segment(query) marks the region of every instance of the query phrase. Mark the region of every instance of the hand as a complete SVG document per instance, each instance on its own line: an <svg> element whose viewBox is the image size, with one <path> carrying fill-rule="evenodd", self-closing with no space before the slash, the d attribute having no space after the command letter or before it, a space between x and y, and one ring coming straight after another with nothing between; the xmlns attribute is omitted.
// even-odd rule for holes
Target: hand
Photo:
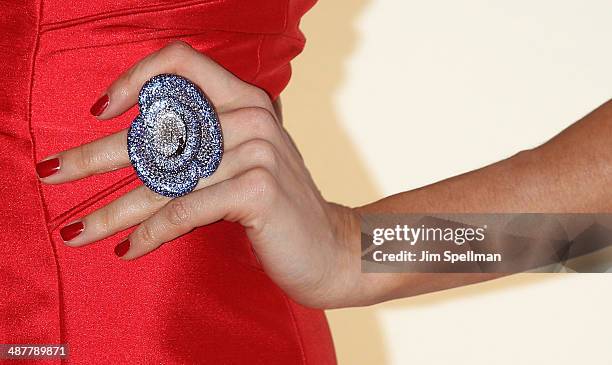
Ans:
<svg viewBox="0 0 612 365"><path fill-rule="evenodd" d="M208 58L182 42L174 42L142 60L123 74L107 89L108 105L98 117L103 120L116 117L135 105L140 87L152 76L164 73L174 73L188 78L205 92L218 111L224 136L225 155L218 169L211 177L201 180L194 191L180 198L170 199L157 194L142 185L102 208L82 218L83 232L65 243L71 246L82 246L102 239L133 226L139 225L116 251L122 259L133 260L196 228L224 219L242 224L266 273L295 300L309 306L326 308L357 304L362 300L363 284L360 279L359 231L358 216L354 210L325 201L315 185L296 147L282 126L271 102L265 92L240 80ZM40 179L45 183L54 184L63 183L130 166L126 148L127 129L118 133L46 158L59 158L60 168L56 173Z"/></svg>

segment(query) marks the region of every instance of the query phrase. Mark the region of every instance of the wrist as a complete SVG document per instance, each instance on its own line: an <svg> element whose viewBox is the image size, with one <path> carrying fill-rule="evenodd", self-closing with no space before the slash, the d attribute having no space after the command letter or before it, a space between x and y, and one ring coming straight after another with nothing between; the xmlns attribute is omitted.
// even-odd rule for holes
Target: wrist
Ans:
<svg viewBox="0 0 612 365"><path fill-rule="evenodd" d="M336 266L334 282L334 294L330 297L334 298L326 308L350 307L373 305L384 301L397 298L404 285L404 275L392 273L363 273L361 269L361 217L364 212L363 208L350 208L334 204L337 219L335 219L337 230L336 235L340 253L334 262Z"/></svg>

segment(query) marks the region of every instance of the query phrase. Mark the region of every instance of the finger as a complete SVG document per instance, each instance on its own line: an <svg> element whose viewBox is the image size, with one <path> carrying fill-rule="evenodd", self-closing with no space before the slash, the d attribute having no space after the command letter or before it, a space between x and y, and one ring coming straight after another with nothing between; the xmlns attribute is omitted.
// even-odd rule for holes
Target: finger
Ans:
<svg viewBox="0 0 612 365"><path fill-rule="evenodd" d="M70 149L49 157L38 163L36 169L39 176L44 183L51 184L56 184L75 180L95 174L116 170L129 164L129 158L127 152L127 129L83 145ZM57 165L50 175L45 169L45 165L49 165L53 163Z"/></svg>
<svg viewBox="0 0 612 365"><path fill-rule="evenodd" d="M224 141L224 146L226 150L231 149L252 139L264 139L274 145L277 149L281 150L283 141L280 126L271 112L264 108L258 107L249 107L235 110L221 115L220 118Z"/></svg>
<svg viewBox="0 0 612 365"><path fill-rule="evenodd" d="M84 145L70 149L49 157L38 164L48 165L52 159L58 159L59 165L52 175L44 177L45 173L39 174L43 183L52 184L63 183L110 171L129 166L130 162L127 152L127 129ZM224 147L227 151L251 139L265 139L278 146L282 141L278 124L271 113L263 108L254 107L235 110L219 116L224 138Z"/></svg>
<svg viewBox="0 0 612 365"><path fill-rule="evenodd" d="M143 185L118 198L107 205L89 214L74 224L80 223L81 231L79 235L75 237L70 236L66 243L72 246L82 246L103 239L140 223L164 207L171 200L152 191ZM251 140L228 151L217 171L208 178L200 180L194 190L201 190L232 178L250 169L259 168L265 169L271 174L277 174L279 169L280 157L272 144L264 140Z"/></svg>
<svg viewBox="0 0 612 365"><path fill-rule="evenodd" d="M61 229L60 233L65 243L73 247L82 246L103 239L133 226L146 219L165 204L172 199L156 193L144 186L139 186L103 207L91 213L77 221L72 222ZM75 230L71 227L77 227L79 231L78 235L71 234Z"/></svg>
<svg viewBox="0 0 612 365"><path fill-rule="evenodd" d="M124 259L130 260L147 254L161 245L186 233L197 227L206 225L222 219L239 222L248 227L256 223L258 213L265 211L264 207L272 200L271 196L278 191L276 180L266 169L258 168L248 171L240 176L195 192L183 197L174 199L151 217L143 222L127 239L116 246L115 253Z"/></svg>
<svg viewBox="0 0 612 365"><path fill-rule="evenodd" d="M244 82L209 58L182 41L174 41L163 48L149 55L137 63L125 72L109 86L97 103L92 108L92 113L100 119L108 119L118 116L136 104L139 92L144 83L152 77L161 74L168 73L180 75L190 80L200 87L215 106L219 112L230 110L249 105L261 107L273 111L272 105L266 93L260 89Z"/></svg>

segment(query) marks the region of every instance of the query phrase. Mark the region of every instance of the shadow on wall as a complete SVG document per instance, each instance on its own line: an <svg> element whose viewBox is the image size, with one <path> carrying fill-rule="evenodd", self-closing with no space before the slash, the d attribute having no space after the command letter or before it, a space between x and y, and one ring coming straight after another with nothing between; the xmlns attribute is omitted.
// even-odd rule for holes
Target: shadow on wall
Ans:
<svg viewBox="0 0 612 365"><path fill-rule="evenodd" d="M338 119L333 102L336 93L345 80L344 66L358 43L358 35L355 30L354 23L370 0L344 0L326 1L320 0L304 18L300 27L308 39L303 53L292 63L293 73L291 82L282 96L285 124L299 147L314 178L327 199L347 205L357 205L372 201L380 196L367 170L357 154L358 150L352 143Z"/></svg>
<svg viewBox="0 0 612 365"><path fill-rule="evenodd" d="M320 1L303 19L301 28L307 38L306 50L292 63L293 73L291 82L282 96L285 124L301 151L312 174L326 199L350 206L360 205L380 198L380 194L359 157L356 147L352 143L338 119L333 102L335 94L345 80L344 66L358 42L359 35L355 31L354 24L370 0L336 0L332 1ZM339 364L387 364L384 341L376 316L376 311L368 308L329 310L327 314L334 339Z"/></svg>

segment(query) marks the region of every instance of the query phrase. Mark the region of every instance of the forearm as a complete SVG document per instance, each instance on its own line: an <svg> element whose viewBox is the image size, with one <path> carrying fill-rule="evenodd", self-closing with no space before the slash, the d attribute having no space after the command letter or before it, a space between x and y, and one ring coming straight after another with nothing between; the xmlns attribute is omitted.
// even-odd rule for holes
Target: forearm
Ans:
<svg viewBox="0 0 612 365"><path fill-rule="evenodd" d="M453 212L462 213L477 212L612 212L612 109L612 102L608 102L540 147L519 153L509 158L486 167L421 188L391 196L371 204L358 208L359 213L389 212L400 213ZM421 294L499 277L499 274L396 274L392 275L370 275L369 285L383 285L386 299Z"/></svg>
<svg viewBox="0 0 612 365"><path fill-rule="evenodd" d="M522 152L492 165L418 189L395 195L360 208L367 212L561 212L597 212L612 210L612 190L609 185L612 180L612 102L608 102L543 145L535 149Z"/></svg>

